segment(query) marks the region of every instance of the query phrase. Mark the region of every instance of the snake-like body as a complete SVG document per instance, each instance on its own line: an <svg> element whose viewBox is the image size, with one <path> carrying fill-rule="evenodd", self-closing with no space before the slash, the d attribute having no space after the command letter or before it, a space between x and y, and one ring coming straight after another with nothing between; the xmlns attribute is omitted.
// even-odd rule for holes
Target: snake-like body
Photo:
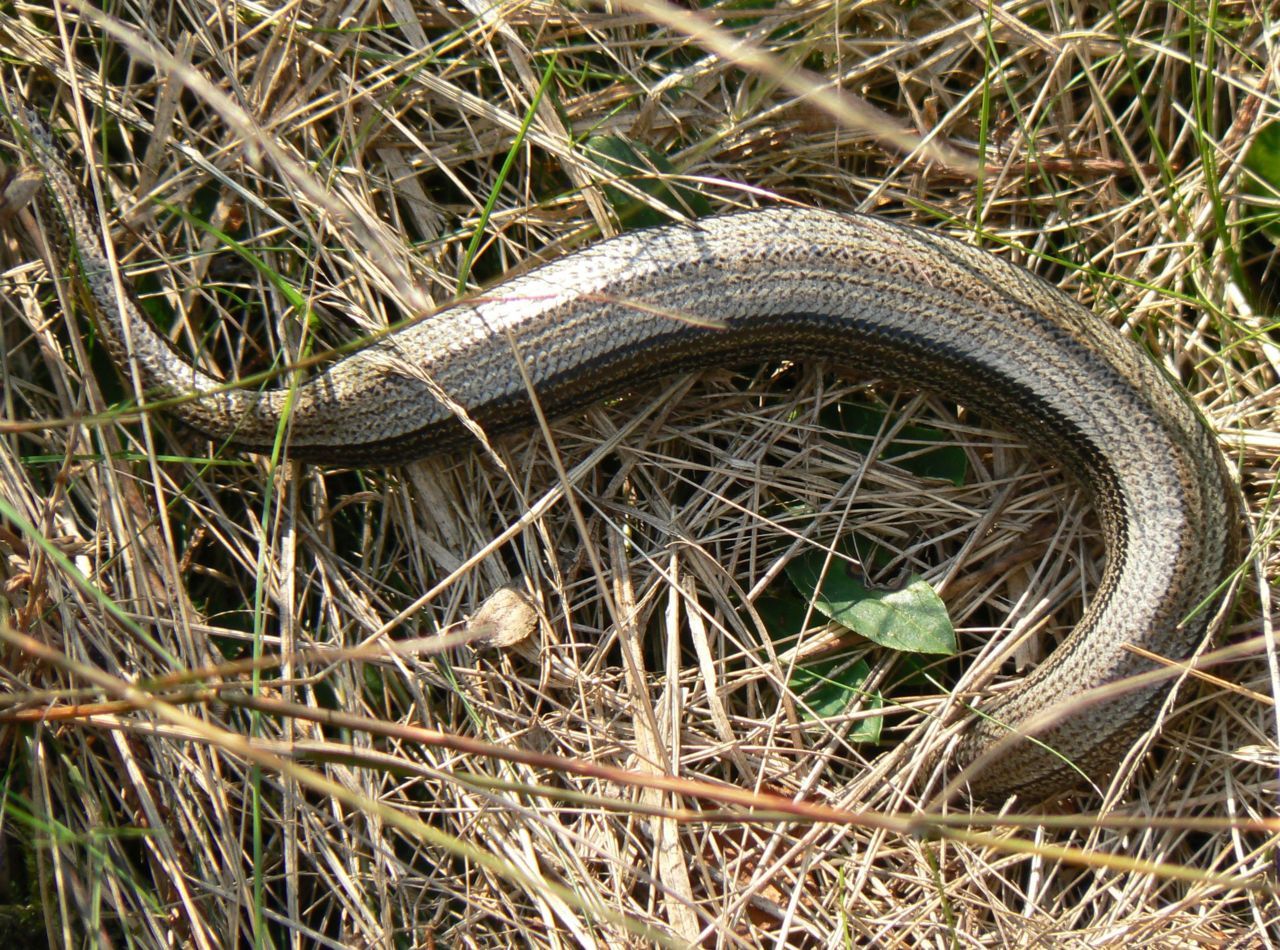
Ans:
<svg viewBox="0 0 1280 950"><path fill-rule="evenodd" d="M475 444L457 409L491 435L528 427L533 420L529 383L546 414L568 413L671 373L765 359L815 359L931 390L962 403L1061 461L1085 486L1098 510L1108 552L1104 576L1084 616L1068 637L1016 687L983 707L955 750L956 765L969 765L1009 734L1089 692L1154 667L1126 644L1179 659L1202 639L1210 611L1201 608L1230 570L1236 494L1212 433L1185 393L1132 342L1060 291L1015 265L947 237L872 216L783 208L738 213L627 234L572 253L410 325L330 365L294 390L234 388L200 370L151 325L126 284L118 292L99 223L40 117L28 110L25 121L48 183L49 222L70 250L112 356L123 370L135 365L150 400L196 395L171 410L195 429L248 450L269 450L287 414L287 452L295 458L348 465L401 463ZM1086 704L990 759L971 781L976 794L1042 796L1076 785L1079 772L1105 774L1149 723L1166 687L1150 685Z"/></svg>

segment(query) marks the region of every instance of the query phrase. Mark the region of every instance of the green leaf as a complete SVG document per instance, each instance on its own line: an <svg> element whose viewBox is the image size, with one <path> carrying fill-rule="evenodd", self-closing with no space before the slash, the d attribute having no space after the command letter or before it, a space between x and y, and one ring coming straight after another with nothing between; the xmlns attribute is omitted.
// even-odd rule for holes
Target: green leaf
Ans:
<svg viewBox="0 0 1280 950"><path fill-rule="evenodd" d="M839 716L860 700L864 709L881 709L884 702L880 693L867 691L865 684L870 674L870 666L861 659L850 663L847 656L836 654L813 659L796 665L790 672L787 684L789 690L799 701L801 719L808 721ZM798 597L765 595L757 599L754 606L775 643L795 644L806 627L807 604ZM876 716L859 721L847 737L851 742L875 742L879 740L883 722L882 717Z"/></svg>
<svg viewBox="0 0 1280 950"><path fill-rule="evenodd" d="M859 659L850 663L846 657L834 656L795 667L787 685L800 702L800 716L806 720L839 717L861 699L864 709L877 710L883 708L883 699L878 692L869 693L864 687L871 671L866 661ZM880 715L860 719L846 738L856 742L878 742L881 734L884 719Z"/></svg>
<svg viewBox="0 0 1280 950"><path fill-rule="evenodd" d="M806 602L795 596L779 596L773 593L777 585L770 585L768 592L757 598L753 605L763 622L775 645L784 649L795 645L800 635L815 624L805 622L809 612Z"/></svg>
<svg viewBox="0 0 1280 950"><path fill-rule="evenodd" d="M1249 194L1268 199L1269 204L1250 204L1255 213L1252 221L1273 240L1280 241L1280 209L1276 203L1280 198L1280 122L1273 121L1264 126L1258 133L1245 156L1243 164L1251 174L1244 177L1244 191Z"/></svg>
<svg viewBox="0 0 1280 950"><path fill-rule="evenodd" d="M951 655L957 651L956 636L944 604L927 583L914 574L903 588L892 590L875 589L866 585L855 568L842 556L829 557L823 550L810 550L792 559L786 567L787 576L801 594L812 602L816 610L873 642L899 651Z"/></svg>
<svg viewBox="0 0 1280 950"><path fill-rule="evenodd" d="M707 198L694 188L673 180L678 173L666 156L642 143L634 143L614 135L590 136L582 145L599 167L683 215L696 218L710 213L711 207ZM602 186L606 197L624 227L631 228L648 227L667 222L667 216L616 186L607 183Z"/></svg>
<svg viewBox="0 0 1280 950"><path fill-rule="evenodd" d="M882 447L878 458L921 476L946 480L958 486L964 483L967 473L967 457L963 448L948 441L944 433L934 428L916 425L907 425L899 429L892 443ZM819 422L829 430L849 435L843 441L857 451L867 455L873 447L875 439L886 427L886 411L863 404L846 401L827 406L819 414Z"/></svg>

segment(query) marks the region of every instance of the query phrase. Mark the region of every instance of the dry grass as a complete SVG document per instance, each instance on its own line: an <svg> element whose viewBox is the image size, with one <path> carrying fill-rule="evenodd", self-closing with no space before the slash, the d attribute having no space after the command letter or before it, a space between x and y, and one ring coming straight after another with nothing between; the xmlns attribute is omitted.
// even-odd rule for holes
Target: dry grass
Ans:
<svg viewBox="0 0 1280 950"><path fill-rule="evenodd" d="M945 405L878 387L869 396L947 432L969 457L970 482L957 488L863 459L820 432L815 414L857 388L811 366L680 380L555 426L554 453L541 436L504 441L495 458L443 458L393 471L332 471L219 454L159 416L54 424L0 441L3 673L8 713L125 699L74 718L42 720L3 732L7 899L35 894L54 943L390 946L700 942L728 946L1254 946L1280 940L1274 834L1205 823L1272 817L1277 793L1275 610L1266 586L1276 575L1277 372L1273 247L1252 225L1241 160L1259 128L1279 113L1273 11L1259 2L812 2L703 10L702 29L681 9L640 2L603 6L161 2L90 17L41 1L0 4L0 96L35 99L93 143L125 273L175 319L175 341L226 376L249 374L402 319L415 300L449 300L480 231L471 276L481 283L617 228L602 190L617 170L582 146L590 134L649 145L718 209L784 200L893 215L951 231L1035 269L1143 340L1205 407L1243 478L1254 542L1226 642L1248 642L1256 658L1214 669L1231 684L1185 683L1146 756L1135 755L1107 795L1067 798L1055 823L952 830L872 821L872 808L907 817L938 786L927 759L946 742L947 696L902 686L901 660L871 652L872 680L897 705L879 749L849 741L860 714L807 722L780 673L791 660L745 609L796 551L850 535L878 540L939 586L963 635L970 685L990 683L1014 637L1039 632L1005 675L1070 626L1097 577L1098 546L1080 498L1030 454ZM5 418L74 421L129 400L81 320L63 318L26 227L7 230L2 307ZM711 780L849 809L863 821L743 820L743 810L523 757L496 759L406 730L412 726L649 775ZM511 650L390 651L389 642L451 629L505 583L526 589L541 610L536 641ZM326 726L243 701L249 692L368 719ZM307 299L309 321L217 234L232 234ZM227 668L221 702L206 668L259 653L285 655L253 676ZM123 687L186 670L205 675L129 693ZM245 112L278 149L246 148ZM839 82L840 95L797 97L814 79Z"/></svg>

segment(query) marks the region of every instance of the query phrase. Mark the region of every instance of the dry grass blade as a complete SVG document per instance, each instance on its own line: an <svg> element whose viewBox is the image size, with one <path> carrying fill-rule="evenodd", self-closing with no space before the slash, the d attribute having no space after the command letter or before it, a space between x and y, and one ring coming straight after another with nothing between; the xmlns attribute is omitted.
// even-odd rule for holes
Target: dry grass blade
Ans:
<svg viewBox="0 0 1280 950"><path fill-rule="evenodd" d="M0 7L0 102L36 101L75 153L107 212L120 267L179 346L228 379L268 380L430 312L467 275L475 286L643 220L783 201L880 212L957 233L1029 266L1141 340L1206 410L1243 481L1250 542L1233 614L1201 658L1166 673L1184 682L1110 788L1069 796L1050 814L969 814L955 798L931 812L949 776L938 763L972 689L998 688L1037 660L1080 614L1099 578L1100 547L1088 506L1065 477L958 406L812 368L778 364L673 381L477 453L386 471L323 470L236 456L173 429L110 371L68 288L44 272L20 141L0 138L1 179L0 629L3 641L0 927L27 926L58 944L607 946L660 940L721 946L1267 946L1280 942L1275 866L1280 717L1274 588L1280 560L1274 181L1248 154L1277 117L1274 10L1260 2L1072 4L1055 0L680 5L634 0L616 6L513 3L258 4L179 0L129 6L29 0ZM830 550L866 557L879 583L921 574L945 599L965 656L924 668L860 643L835 665L815 666L850 638L811 617L791 639L773 639L771 606L797 557ZM462 626L493 591L512 585L529 594L537 636L482 649ZM858 701L833 710L797 687L799 668L833 680L866 663ZM933 452L937 438L961 461L964 479L932 478L908 459ZM883 421L865 440L831 433L837 406ZM883 718L879 744L858 740Z"/></svg>

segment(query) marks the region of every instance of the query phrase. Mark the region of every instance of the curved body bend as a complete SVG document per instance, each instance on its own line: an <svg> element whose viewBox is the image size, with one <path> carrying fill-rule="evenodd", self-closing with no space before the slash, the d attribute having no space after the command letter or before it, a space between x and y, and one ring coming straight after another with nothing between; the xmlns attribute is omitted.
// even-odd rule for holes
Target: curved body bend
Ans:
<svg viewBox="0 0 1280 950"><path fill-rule="evenodd" d="M968 765L1010 733L1090 691L1154 667L1125 648L1130 643L1170 657L1184 657L1204 634L1208 610L1187 619L1230 571L1235 493L1213 436L1188 398L1134 345L1080 305L1019 267L943 236L873 217L779 207L627 234L566 256L401 330L329 366L295 391L288 419L288 452L295 458L344 464L392 464L466 447L472 439L449 400L493 436L533 421L522 366L548 414L568 412L675 372L765 358L818 359L928 389L965 404L1063 462L1084 484L1099 511L1108 551L1104 578L1085 615L1067 639L1022 682L982 709L961 740L956 765ZM126 288L121 306L102 245L102 231L37 115L26 116L47 177L56 225L64 231L116 362L137 365L150 399L205 393L172 409L188 425L251 451L270 449L286 410L286 391L235 389L199 370L148 322ZM970 787L985 798L1016 792L1039 798L1076 785L1080 771L1105 775L1145 726L1166 689L1157 685L1086 704L985 764Z"/></svg>

